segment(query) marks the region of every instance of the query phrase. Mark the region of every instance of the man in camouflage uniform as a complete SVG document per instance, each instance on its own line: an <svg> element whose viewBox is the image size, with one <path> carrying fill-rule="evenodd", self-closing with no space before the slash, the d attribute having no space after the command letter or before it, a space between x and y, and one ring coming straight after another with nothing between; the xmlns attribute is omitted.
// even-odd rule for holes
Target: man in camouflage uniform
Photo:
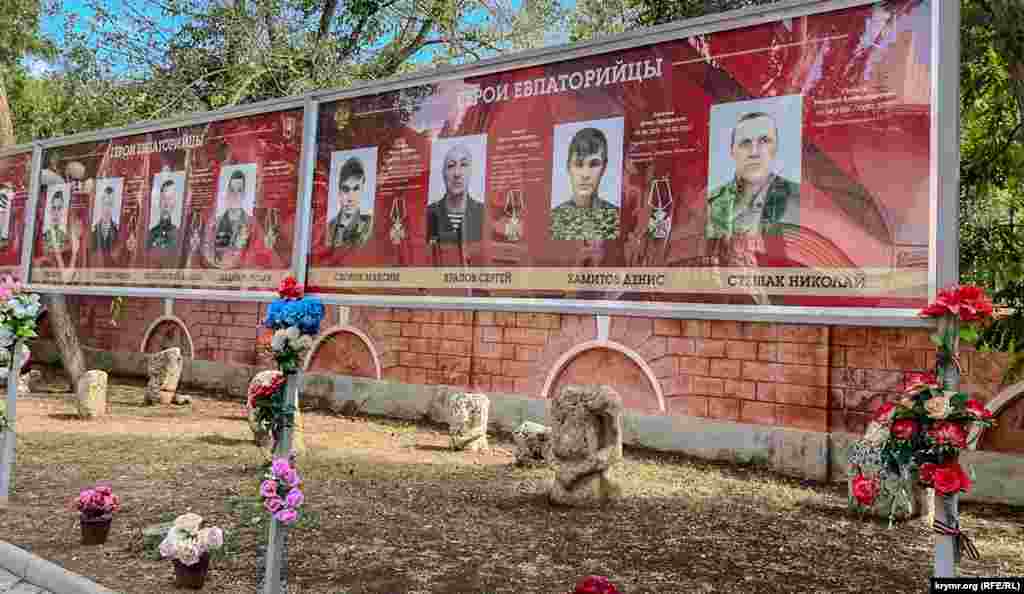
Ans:
<svg viewBox="0 0 1024 594"><path fill-rule="evenodd" d="M174 223L173 219L178 199L174 180L165 180L161 185L159 199L159 222L150 229L147 239L147 248L152 249L177 249L178 243L179 228Z"/></svg>
<svg viewBox="0 0 1024 594"><path fill-rule="evenodd" d="M360 213L361 196L366 186L366 177L364 168L360 160L354 157L347 160L342 166L338 176L339 190L338 196L339 204L338 214L328 222L327 245L333 249L343 247L352 248L362 246L372 234L372 215Z"/></svg>
<svg viewBox="0 0 1024 594"><path fill-rule="evenodd" d="M612 240L619 236L620 215L618 206L598 195L600 184L608 166L608 142L604 132L595 128L584 128L575 134L570 143L566 165L572 197L553 209L551 217L551 237L555 240Z"/></svg>
<svg viewBox="0 0 1024 594"><path fill-rule="evenodd" d="M772 116L763 112L751 112L740 117L732 134L730 151L735 163L736 172L733 181L710 191L709 195L705 236L708 241L707 259L711 265L729 268L757 268L759 255L766 254L765 235L781 235L786 225L799 225L800 184L784 178L772 170L778 151L779 136L777 124ZM771 300L763 289L755 288L749 290L750 296L756 304L768 304Z"/></svg>
<svg viewBox="0 0 1024 594"><path fill-rule="evenodd" d="M717 265L757 267L757 256L765 252L763 235L780 234L785 225L799 225L800 185L773 172L772 167L778 151L778 128L773 118L767 113L755 112L742 115L732 135L731 154L737 166L733 181L710 191L709 196L705 236L710 242L709 255Z"/></svg>
<svg viewBox="0 0 1024 594"><path fill-rule="evenodd" d="M44 243L49 251L63 251L67 242L67 233L64 220L64 213L65 205L63 191L56 191L50 199L49 210L50 219L49 224L44 231Z"/></svg>

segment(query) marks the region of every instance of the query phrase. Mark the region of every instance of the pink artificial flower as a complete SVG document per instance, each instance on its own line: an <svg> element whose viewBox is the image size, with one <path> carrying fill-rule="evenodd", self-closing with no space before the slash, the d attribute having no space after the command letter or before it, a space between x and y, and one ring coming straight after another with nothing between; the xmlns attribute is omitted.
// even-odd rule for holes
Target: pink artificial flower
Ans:
<svg viewBox="0 0 1024 594"><path fill-rule="evenodd" d="M901 419L894 422L891 428L891 435L900 440L910 440L917 430L918 426L917 422L911 419Z"/></svg>
<svg viewBox="0 0 1024 594"><path fill-rule="evenodd" d="M278 485L276 481L267 479L269 480L265 480L261 483L260 494L265 498L276 497Z"/></svg>
<svg viewBox="0 0 1024 594"><path fill-rule="evenodd" d="M967 433L963 427L956 423L948 421L941 421L936 423L928 433L931 438L939 445L950 445L960 449L965 448L967 444Z"/></svg>
<svg viewBox="0 0 1024 594"><path fill-rule="evenodd" d="M286 458L277 458L272 462L271 471L275 477L281 478L285 476L285 474L291 470L290 466Z"/></svg>
<svg viewBox="0 0 1024 594"><path fill-rule="evenodd" d="M264 505L266 510L271 513L276 513L284 507L284 501L276 496L265 500Z"/></svg>
<svg viewBox="0 0 1024 594"><path fill-rule="evenodd" d="M290 487L295 487L300 483L300 479L298 473L294 469L290 469L280 478Z"/></svg>
<svg viewBox="0 0 1024 594"><path fill-rule="evenodd" d="M980 419L989 419L993 416L992 412L976 399L970 399L965 404L965 408L973 417Z"/></svg>
<svg viewBox="0 0 1024 594"><path fill-rule="evenodd" d="M297 512L293 509L289 508L284 508L274 514L275 519L284 524L289 525L295 522L298 516Z"/></svg>
<svg viewBox="0 0 1024 594"><path fill-rule="evenodd" d="M289 491L286 497L285 501L288 507L295 508L299 507L303 504L304 500L304 496L301 490L294 488Z"/></svg>
<svg viewBox="0 0 1024 594"><path fill-rule="evenodd" d="M859 473L852 481L852 488L853 494L860 504L866 507L870 507L875 501L880 491L880 484L878 479L870 479Z"/></svg>

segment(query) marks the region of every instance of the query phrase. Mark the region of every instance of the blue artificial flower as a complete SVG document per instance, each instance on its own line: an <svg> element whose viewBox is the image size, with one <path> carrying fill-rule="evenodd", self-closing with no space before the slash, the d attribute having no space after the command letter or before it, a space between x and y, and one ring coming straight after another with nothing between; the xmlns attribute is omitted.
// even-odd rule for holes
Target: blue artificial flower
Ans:
<svg viewBox="0 0 1024 594"><path fill-rule="evenodd" d="M319 299L310 297L305 297L299 302L301 305L302 315L299 324L300 329L304 334L311 335L315 335L319 333L321 324L325 314L325 309L322 302Z"/></svg>
<svg viewBox="0 0 1024 594"><path fill-rule="evenodd" d="M283 305L283 313L281 319L285 327L297 326L302 316L302 309L301 302L297 300L288 300Z"/></svg>
<svg viewBox="0 0 1024 594"><path fill-rule="evenodd" d="M272 302L268 308L266 320L264 322L264 326L271 329L277 329L281 328L281 318L284 301L279 299Z"/></svg>

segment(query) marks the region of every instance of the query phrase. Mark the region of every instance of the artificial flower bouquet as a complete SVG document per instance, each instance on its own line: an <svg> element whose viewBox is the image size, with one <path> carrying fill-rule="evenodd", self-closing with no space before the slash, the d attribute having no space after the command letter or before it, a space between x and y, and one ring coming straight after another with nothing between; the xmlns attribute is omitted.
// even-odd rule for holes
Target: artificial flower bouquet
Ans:
<svg viewBox="0 0 1024 594"><path fill-rule="evenodd" d="M201 528L203 521L202 517L194 513L186 513L176 518L173 525L159 546L159 550L163 558L168 558L188 566L196 565L211 550L219 549L223 544L223 531L218 527Z"/></svg>
<svg viewBox="0 0 1024 594"><path fill-rule="evenodd" d="M282 429L288 424L294 412L287 402L286 397L286 377L282 372L274 370L266 370L258 374L250 384L247 397L246 410L248 418L266 435L271 435L276 441Z"/></svg>
<svg viewBox="0 0 1024 594"><path fill-rule="evenodd" d="M270 469L260 487L260 493L263 498L265 509L273 515L274 519L286 525L292 525L298 520L299 514L298 509L304 504L304 495L301 489L301 478L295 468L284 458L273 459Z"/></svg>
<svg viewBox="0 0 1024 594"><path fill-rule="evenodd" d="M945 373L940 378L931 373L911 373L906 377L904 394L898 401L885 403L877 409L861 440L851 447L850 464L856 475L850 480L851 494L856 506L872 507L881 495L891 496L890 525L900 499L908 503L907 484L914 480L944 496L970 491L971 480L959 463L959 455L983 430L994 425L991 412L980 402L946 384ZM960 365L955 352L956 338L972 343L978 336L977 325L986 321L992 314L992 305L982 290L971 285L940 291L937 301L920 312L925 317L954 316L965 325L957 330L947 329L931 338L938 348L937 360L940 373L946 365Z"/></svg>
<svg viewBox="0 0 1024 594"><path fill-rule="evenodd" d="M619 594L619 591L616 587L607 577L592 575L583 578L578 582L572 594Z"/></svg>
<svg viewBox="0 0 1024 594"><path fill-rule="evenodd" d="M81 490L76 502L76 508L81 514L83 518L91 519L107 517L120 510L120 498L112 492L111 487L103 485L98 485L88 489Z"/></svg>
<svg viewBox="0 0 1024 594"><path fill-rule="evenodd" d="M303 289L297 283L294 277L289 276L282 281L278 289L279 298L270 304L263 326L274 331L270 343L271 351L282 372L286 374L296 373L302 366L302 359L313 345L313 336L318 335L325 312L322 302L318 299L303 295Z"/></svg>
<svg viewBox="0 0 1024 594"><path fill-rule="evenodd" d="M12 349L18 341L25 341L37 337L37 324L43 310L39 295L23 292L22 285L7 275L0 283L0 364L8 365L12 357ZM26 353L19 353L23 358ZM21 363L28 362L25 358Z"/></svg>

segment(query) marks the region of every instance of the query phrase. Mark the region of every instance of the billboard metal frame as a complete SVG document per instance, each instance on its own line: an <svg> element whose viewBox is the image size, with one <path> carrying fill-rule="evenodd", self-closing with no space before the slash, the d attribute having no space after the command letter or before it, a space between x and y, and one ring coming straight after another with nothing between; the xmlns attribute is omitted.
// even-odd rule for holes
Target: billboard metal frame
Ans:
<svg viewBox="0 0 1024 594"><path fill-rule="evenodd" d="M34 222L42 151L53 148L302 107L304 125L300 163L292 273L300 282L306 278L310 238L312 190L317 153L316 146L319 104L441 82L566 61L680 39L879 3L882 0L792 0L677 22L582 43L561 45L497 57L458 67L445 67L337 90L319 90L300 95L221 110L135 124L32 143L4 151L0 155L34 149L30 203L27 223ZM318 294L324 302L337 305L431 309L465 309L701 319L744 320L814 324L920 327L932 326L934 322L917 317L917 309L772 306L494 297L396 296ZM931 34L930 131L929 300L934 298L938 288L958 282L959 118L959 5L955 2L926 0L930 13ZM230 301L268 301L277 297L274 292L132 287L77 286L32 284L29 288L37 292L88 295L200 299ZM22 267L28 279L34 236L25 241ZM34 234L34 226L26 226L26 232Z"/></svg>

